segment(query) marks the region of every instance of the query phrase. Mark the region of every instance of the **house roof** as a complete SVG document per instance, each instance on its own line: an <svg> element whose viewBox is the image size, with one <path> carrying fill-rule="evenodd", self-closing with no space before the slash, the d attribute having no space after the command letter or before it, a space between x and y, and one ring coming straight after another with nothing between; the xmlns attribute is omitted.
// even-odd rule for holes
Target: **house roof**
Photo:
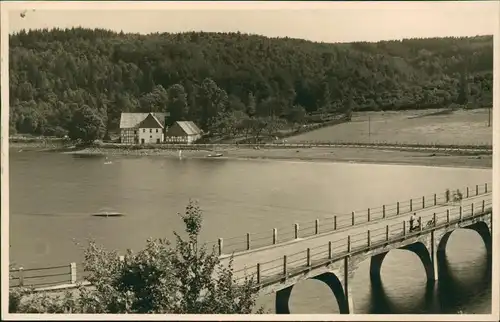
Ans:
<svg viewBox="0 0 500 322"><path fill-rule="evenodd" d="M191 121L178 121L176 122L187 135L194 135L201 134L201 131L195 123Z"/></svg>
<svg viewBox="0 0 500 322"><path fill-rule="evenodd" d="M163 128L165 125L165 119L170 113L164 113L150 112L152 113L121 113L120 124L120 129L127 128L138 128L141 122L145 121L149 114L151 114L161 125Z"/></svg>
<svg viewBox="0 0 500 322"><path fill-rule="evenodd" d="M154 115L150 113L138 126L140 128L164 128L164 127L160 121Z"/></svg>

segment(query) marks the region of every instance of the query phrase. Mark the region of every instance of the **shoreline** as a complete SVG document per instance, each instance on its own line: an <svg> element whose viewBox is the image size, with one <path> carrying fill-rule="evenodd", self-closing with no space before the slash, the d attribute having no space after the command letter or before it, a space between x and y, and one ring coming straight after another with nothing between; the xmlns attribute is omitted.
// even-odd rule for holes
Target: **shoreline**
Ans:
<svg viewBox="0 0 500 322"><path fill-rule="evenodd" d="M216 153L222 153L222 157L206 157L215 151L208 150L182 150L182 160L190 159L247 160L272 161L282 161L336 163L403 165L466 168L492 169L492 156L487 154L471 155L456 155L445 153L437 153L414 151L385 150L380 148L329 148L325 147L317 148L301 148L287 149L273 148L257 149L233 147L234 148L217 149ZM127 150L112 148L87 148L79 150L59 152L78 156L105 156L109 157L130 156L159 156L171 159L179 159L178 150L151 149L137 150Z"/></svg>

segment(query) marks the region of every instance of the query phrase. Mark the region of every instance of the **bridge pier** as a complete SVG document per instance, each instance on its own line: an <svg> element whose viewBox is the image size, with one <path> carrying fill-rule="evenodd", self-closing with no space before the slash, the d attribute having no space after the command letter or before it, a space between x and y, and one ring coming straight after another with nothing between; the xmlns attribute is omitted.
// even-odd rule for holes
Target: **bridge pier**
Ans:
<svg viewBox="0 0 500 322"><path fill-rule="evenodd" d="M352 301L349 301L349 296L348 292L344 292L344 288L340 280L335 274L331 273L324 273L319 275L312 278L313 279L321 281L329 286L330 289L334 295L337 301L339 309L339 314L347 314L352 313Z"/></svg>
<svg viewBox="0 0 500 322"><path fill-rule="evenodd" d="M293 285L283 289L282 289L276 292L275 307L275 313L278 314L290 314L289 302L291 294L293 287Z"/></svg>
<svg viewBox="0 0 500 322"><path fill-rule="evenodd" d="M381 270L382 264L384 259L388 253L389 252L383 252L385 253L378 254L371 257L370 262L370 279L372 284L375 285L380 285L382 284L381 279Z"/></svg>
<svg viewBox="0 0 500 322"><path fill-rule="evenodd" d="M492 234L490 230L490 228L487 223L483 222L478 222L466 227L463 228L474 230L479 234L483 241L486 249L487 255L487 256L491 256L492 254Z"/></svg>

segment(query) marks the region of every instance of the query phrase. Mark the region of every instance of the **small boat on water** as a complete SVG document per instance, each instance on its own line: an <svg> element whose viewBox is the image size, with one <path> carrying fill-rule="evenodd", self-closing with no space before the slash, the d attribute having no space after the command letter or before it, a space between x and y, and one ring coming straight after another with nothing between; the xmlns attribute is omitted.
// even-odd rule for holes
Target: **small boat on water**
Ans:
<svg viewBox="0 0 500 322"><path fill-rule="evenodd" d="M221 157L224 155L221 153L215 153L207 155L207 157L213 157L211 158L216 157Z"/></svg>
<svg viewBox="0 0 500 322"><path fill-rule="evenodd" d="M93 213L92 216L101 217L117 217L124 216L124 214L123 213L115 212L99 212L97 213Z"/></svg>
<svg viewBox="0 0 500 322"><path fill-rule="evenodd" d="M92 216L99 217L120 217L125 215L122 213L106 207L105 207L103 208L102 208L96 212L91 214Z"/></svg>

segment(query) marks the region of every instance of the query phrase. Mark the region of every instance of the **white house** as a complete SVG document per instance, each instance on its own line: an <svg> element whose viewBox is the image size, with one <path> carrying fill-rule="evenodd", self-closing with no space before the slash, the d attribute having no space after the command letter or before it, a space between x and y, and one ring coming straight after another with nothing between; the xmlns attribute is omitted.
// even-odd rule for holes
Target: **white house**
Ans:
<svg viewBox="0 0 500 322"><path fill-rule="evenodd" d="M166 133L165 142L172 143L177 143L190 144L202 137L202 132L194 122L190 121L176 121L173 125L169 127L168 131Z"/></svg>
<svg viewBox="0 0 500 322"><path fill-rule="evenodd" d="M165 129L165 120L169 113L161 113L151 112L149 113L122 113L120 121L121 143L134 144L160 143L164 141Z"/></svg>

